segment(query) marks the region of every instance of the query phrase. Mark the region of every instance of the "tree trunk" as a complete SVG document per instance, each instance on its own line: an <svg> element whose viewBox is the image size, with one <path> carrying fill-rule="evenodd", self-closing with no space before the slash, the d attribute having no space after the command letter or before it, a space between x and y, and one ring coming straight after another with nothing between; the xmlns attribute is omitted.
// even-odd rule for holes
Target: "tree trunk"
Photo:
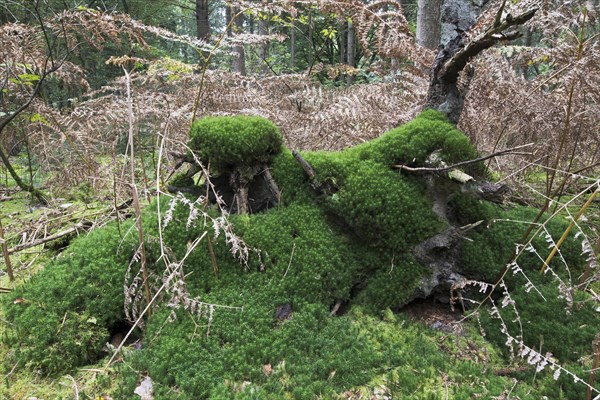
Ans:
<svg viewBox="0 0 600 400"><path fill-rule="evenodd" d="M39 203L43 205L47 205L47 200L41 191L33 187L33 183L26 184L16 172L13 167L9 160L8 156L0 144L0 158L7 169L11 175L16 184L23 190L29 192Z"/></svg>
<svg viewBox="0 0 600 400"><path fill-rule="evenodd" d="M508 41L513 40L521 36L520 32L513 28L522 25L531 19L537 11L537 7L516 16L509 15L503 16L504 7L506 2L505 0L499 8L495 19L491 25L477 36L466 42L462 22L457 19L454 32L456 36L440 47L432 67L429 88L425 108L433 108L447 115L451 122L458 123L463 107L468 85L469 77L473 74L471 70L467 75L466 83L462 88L458 86L459 75L465 68L472 58L501 41ZM462 4L462 0L447 0L453 4Z"/></svg>
<svg viewBox="0 0 600 400"><path fill-rule="evenodd" d="M356 62L355 55L355 29L352 23L349 20L347 27L348 27L347 40L347 48L346 52L347 56L347 64L352 67L355 67ZM350 84L354 82L354 75L347 75L347 83Z"/></svg>
<svg viewBox="0 0 600 400"><path fill-rule="evenodd" d="M243 44L235 44L232 49L234 56L232 63L232 71L238 73L242 75L246 75L245 57L245 53ZM243 14L239 14L240 10L239 7L231 7L230 16L235 19L233 25L233 32L237 34L243 32L243 27L244 23Z"/></svg>
<svg viewBox="0 0 600 400"><path fill-rule="evenodd" d="M290 28L289 27L290 33L290 67L292 71L293 72L295 68L296 58L296 27L293 19Z"/></svg>
<svg viewBox="0 0 600 400"><path fill-rule="evenodd" d="M129 6L127 2L127 0L121 0L121 3L123 8L123 12L127 14L131 13L130 12Z"/></svg>
<svg viewBox="0 0 600 400"><path fill-rule="evenodd" d="M338 26L339 33L338 40L338 59L339 57L338 63L342 64L346 63L347 57L346 52L347 44L348 30L346 25L347 24L343 23Z"/></svg>
<svg viewBox="0 0 600 400"><path fill-rule="evenodd" d="M196 0L195 9L195 13L197 33L197 38L204 41L208 40L210 34L209 13L208 0Z"/></svg>
<svg viewBox="0 0 600 400"><path fill-rule="evenodd" d="M445 46L451 41L465 32L476 22L484 7L490 0L483 0L479 2L474 2L471 0L444 0L441 9L441 44Z"/></svg>
<svg viewBox="0 0 600 400"><path fill-rule="evenodd" d="M439 45L441 29L441 12L442 0L418 0L417 25L416 40L419 45L431 49L436 49Z"/></svg>
<svg viewBox="0 0 600 400"><path fill-rule="evenodd" d="M308 25L308 38L309 42L308 55L308 61L309 69L312 68L314 61L314 43L313 39L314 27L314 22L312 14L312 12L309 8Z"/></svg>
<svg viewBox="0 0 600 400"><path fill-rule="evenodd" d="M261 64L260 69L261 74L266 74L269 70L267 62L268 52L268 42L262 42L259 47L258 51L259 59ZM262 15L259 21L258 26L258 34L264 36L268 35L268 19L266 15ZM268 3L268 0L263 0L262 3L265 7Z"/></svg>

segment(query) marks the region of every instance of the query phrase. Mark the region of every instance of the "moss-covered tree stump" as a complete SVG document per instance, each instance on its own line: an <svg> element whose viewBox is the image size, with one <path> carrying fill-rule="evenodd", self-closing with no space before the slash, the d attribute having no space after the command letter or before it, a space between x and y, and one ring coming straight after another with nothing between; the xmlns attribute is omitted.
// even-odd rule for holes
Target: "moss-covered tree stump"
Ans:
<svg viewBox="0 0 600 400"><path fill-rule="evenodd" d="M271 176L268 165L271 161L282 149L282 137L278 128L270 121L262 117L250 116L216 116L204 118L195 122L191 128L189 145L195 157L187 157L192 165L185 174L181 174L171 181L170 191L198 192L193 190L193 178L201 169L199 163L210 169L211 175L215 178L212 182L224 202L225 207L232 212L243 214L250 212L257 212L277 204L279 190Z"/></svg>

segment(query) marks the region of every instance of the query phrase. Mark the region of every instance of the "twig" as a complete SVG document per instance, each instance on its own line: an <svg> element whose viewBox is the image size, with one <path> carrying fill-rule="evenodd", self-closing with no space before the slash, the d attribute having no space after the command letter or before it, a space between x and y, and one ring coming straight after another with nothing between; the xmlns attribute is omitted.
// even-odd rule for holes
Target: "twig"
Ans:
<svg viewBox="0 0 600 400"><path fill-rule="evenodd" d="M515 152L515 151L525 147L531 146L535 143L529 143L522 145L518 146L493 153L486 156L470 160L464 161L445 167L411 167L404 165L395 165L394 167L410 172L443 172L458 168L463 166L477 163L495 157L502 155L512 154L525 155L531 155L532 153Z"/></svg>
<svg viewBox="0 0 600 400"><path fill-rule="evenodd" d="M76 233L83 229L84 230L89 229L93 224L87 221L84 221L77 224L72 227L52 235L39 239L15 246L7 251L9 255L33 247L49 242L56 240L74 233Z"/></svg>
<svg viewBox="0 0 600 400"><path fill-rule="evenodd" d="M12 368L9 373L4 376L4 380L8 379L14 372L17 367L19 363L19 361L17 361Z"/></svg>
<svg viewBox="0 0 600 400"><path fill-rule="evenodd" d="M291 253L289 262L286 270L282 278L283 279L285 278L290 268L293 258L295 250L295 243L293 243L293 245Z"/></svg>
<svg viewBox="0 0 600 400"><path fill-rule="evenodd" d="M79 400L79 393L77 383L74 378L70 375L65 376L73 382L72 388L73 387L74 392L75 396L75 400Z"/></svg>

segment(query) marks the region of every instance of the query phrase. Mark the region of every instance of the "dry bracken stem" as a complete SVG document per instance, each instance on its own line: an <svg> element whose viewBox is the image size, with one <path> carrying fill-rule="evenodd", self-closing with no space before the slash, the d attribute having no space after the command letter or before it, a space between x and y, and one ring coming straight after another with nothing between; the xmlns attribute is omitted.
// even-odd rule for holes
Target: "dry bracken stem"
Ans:
<svg viewBox="0 0 600 400"><path fill-rule="evenodd" d="M140 255L140 261L143 278L143 285L147 304L150 304L150 293L149 289L145 250L144 237L141 220L141 209L135 181L135 166L134 143L134 126L130 79L130 75L125 68L123 68L126 78L129 125L129 139L131 187L133 201L136 217L136 224L138 235L138 240Z"/></svg>
<svg viewBox="0 0 600 400"><path fill-rule="evenodd" d="M569 225L546 259L541 269L541 272L544 272L547 267L566 238L570 232L573 227L589 206L593 201L598 193L599 190L596 190L590 197L574 218L571 221Z"/></svg>
<svg viewBox="0 0 600 400"><path fill-rule="evenodd" d="M548 198L545 203L546 210L549 206L550 199L552 194L552 189L557 170L561 159L562 153L567 141L570 131L571 117L573 105L573 98L577 77L572 77L567 103L565 122L558 149L554 163L547 180L547 187L546 194ZM583 19L580 30L579 37L577 38L578 44L576 60L579 61L582 59L584 42L583 37L585 30L585 25L587 14L585 8L583 14Z"/></svg>

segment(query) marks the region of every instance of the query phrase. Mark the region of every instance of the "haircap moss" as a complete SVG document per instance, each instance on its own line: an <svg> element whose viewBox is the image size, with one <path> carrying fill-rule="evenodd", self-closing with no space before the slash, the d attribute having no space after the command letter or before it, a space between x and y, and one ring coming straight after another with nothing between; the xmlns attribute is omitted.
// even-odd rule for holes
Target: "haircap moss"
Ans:
<svg viewBox="0 0 600 400"><path fill-rule="evenodd" d="M202 162L210 163L213 168L222 169L232 166L245 166L269 162L273 156L281 152L283 140L280 132L276 125L263 117L255 116L237 115L239 116L216 116L206 117L194 122L190 131L190 148L196 152Z"/></svg>

